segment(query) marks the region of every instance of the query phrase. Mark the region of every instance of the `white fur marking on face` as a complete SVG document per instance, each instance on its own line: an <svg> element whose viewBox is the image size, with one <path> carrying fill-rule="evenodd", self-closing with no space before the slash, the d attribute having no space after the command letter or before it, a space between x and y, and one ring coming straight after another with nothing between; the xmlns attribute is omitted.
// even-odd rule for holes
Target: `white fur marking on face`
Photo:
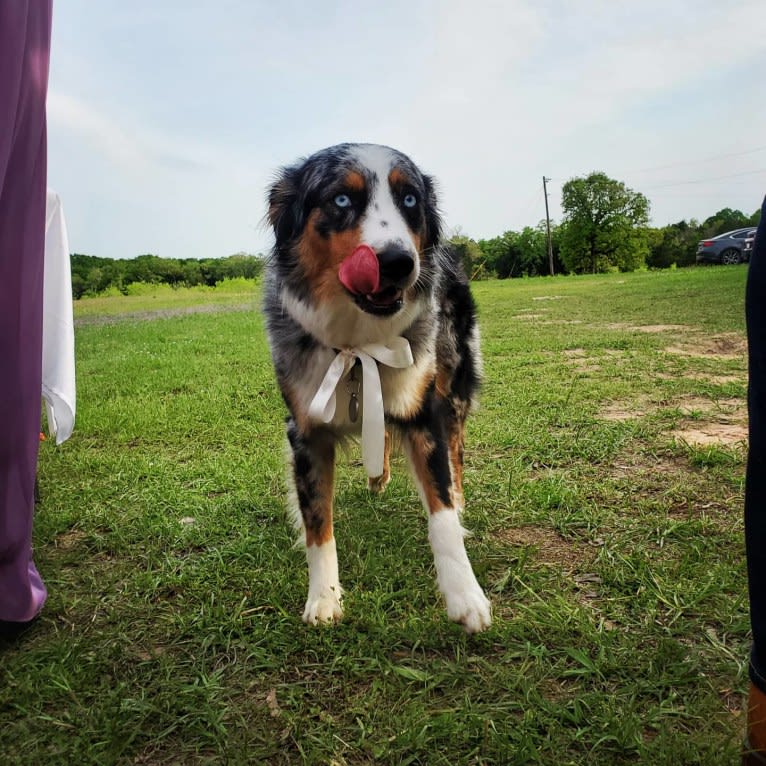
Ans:
<svg viewBox="0 0 766 766"><path fill-rule="evenodd" d="M446 603L448 618L462 624L468 633L481 632L491 625L491 606L476 578L465 550L464 541L465 532L460 523L457 512L452 509L445 509L429 515L429 536L437 572L437 583Z"/></svg>
<svg viewBox="0 0 766 766"><path fill-rule="evenodd" d="M376 176L377 182L374 186L372 198L362 222L362 241L371 246L374 250L379 251L391 245L398 245L411 253L415 260L415 267L409 283L414 284L419 274L418 252L412 237L412 233L394 199L388 181L389 175L394 166L394 155L385 147L373 145L363 145L355 148L354 155L362 165Z"/></svg>
<svg viewBox="0 0 766 766"><path fill-rule="evenodd" d="M341 619L343 612L341 604L342 596L342 589L339 582L337 554L335 539L331 539L321 545L311 545L306 547L306 553L309 575L309 591L303 615L303 621L309 624L335 622Z"/></svg>

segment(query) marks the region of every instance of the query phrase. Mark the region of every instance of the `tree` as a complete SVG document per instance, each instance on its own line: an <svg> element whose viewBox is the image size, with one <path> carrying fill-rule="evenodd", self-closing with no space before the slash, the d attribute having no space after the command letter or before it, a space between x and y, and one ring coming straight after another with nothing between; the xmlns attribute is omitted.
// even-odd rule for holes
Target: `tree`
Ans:
<svg viewBox="0 0 766 766"><path fill-rule="evenodd" d="M710 238L726 232L752 225L751 222L752 218L746 215L739 210L728 208L724 208L706 219L703 223L701 229L701 238Z"/></svg>
<svg viewBox="0 0 766 766"><path fill-rule="evenodd" d="M650 253L647 259L647 265L651 268L667 268L673 265L678 266L687 266L695 263L697 246L699 241L702 237L700 224L693 219L688 223L684 220L671 224L660 229L651 229L650 246Z"/></svg>
<svg viewBox="0 0 766 766"><path fill-rule="evenodd" d="M645 196L628 188L622 183L598 172L583 178L572 178L564 184L562 191L562 206L564 218L560 257L568 271L576 273L594 273L612 270L631 271L644 266L648 252L647 228L649 216L649 202Z"/></svg>

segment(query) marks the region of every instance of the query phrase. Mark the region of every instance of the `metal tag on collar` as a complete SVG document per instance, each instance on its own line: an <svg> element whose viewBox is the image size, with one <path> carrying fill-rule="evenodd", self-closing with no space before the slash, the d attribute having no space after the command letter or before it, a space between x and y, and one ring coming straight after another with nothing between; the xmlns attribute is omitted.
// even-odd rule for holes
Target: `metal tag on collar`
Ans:
<svg viewBox="0 0 766 766"><path fill-rule="evenodd" d="M357 362L351 369L346 380L346 389L350 396L349 400L348 411L349 420L353 423L357 422L359 410L359 401L358 396L361 385L356 375Z"/></svg>

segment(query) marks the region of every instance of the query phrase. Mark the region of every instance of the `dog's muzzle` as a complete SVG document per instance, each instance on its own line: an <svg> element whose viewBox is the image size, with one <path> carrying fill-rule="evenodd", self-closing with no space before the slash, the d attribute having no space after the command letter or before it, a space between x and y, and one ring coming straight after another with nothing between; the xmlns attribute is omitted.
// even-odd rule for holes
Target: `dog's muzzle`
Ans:
<svg viewBox="0 0 766 766"><path fill-rule="evenodd" d="M359 307L368 313L383 316L389 316L400 310L403 304L403 292L415 268L414 256L404 248L396 246L387 247L378 252L368 245L361 243L341 264L338 275L341 282Z"/></svg>

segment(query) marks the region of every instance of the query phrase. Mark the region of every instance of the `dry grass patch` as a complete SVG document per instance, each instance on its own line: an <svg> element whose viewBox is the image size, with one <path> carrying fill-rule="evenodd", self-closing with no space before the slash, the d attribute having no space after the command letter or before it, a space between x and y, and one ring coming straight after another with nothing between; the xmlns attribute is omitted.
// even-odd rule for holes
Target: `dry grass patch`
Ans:
<svg viewBox="0 0 766 766"><path fill-rule="evenodd" d="M668 332L678 332L691 333L699 331L699 329L691 326L679 324L662 324L636 325L625 323L611 323L604 325L605 329L631 332L640 332L650 334L656 334Z"/></svg>
<svg viewBox="0 0 766 766"><path fill-rule="evenodd" d="M664 348L667 353L682 356L697 358L734 359L745 359L747 355L747 341L742 335L734 333L726 333L696 340L687 340L682 343Z"/></svg>
<svg viewBox="0 0 766 766"><path fill-rule="evenodd" d="M603 407L599 413L599 417L604 420L615 422L623 422L638 418L643 417L649 413L651 402L644 397L634 401L615 401Z"/></svg>
<svg viewBox="0 0 766 766"><path fill-rule="evenodd" d="M87 537L86 533L79 529L71 529L59 535L55 538L54 545L56 549L66 551L71 550L79 546Z"/></svg>
<svg viewBox="0 0 766 766"><path fill-rule="evenodd" d="M747 410L745 401L738 398L715 401L700 397L686 397L678 407L683 414L692 415L699 412L703 413L704 419L685 420L679 427L672 432L674 437L687 443L704 446L720 444L731 445L746 442L748 435Z"/></svg>
<svg viewBox="0 0 766 766"><path fill-rule="evenodd" d="M673 431L673 436L689 444L704 446L721 444L726 445L733 445L746 442L748 437L747 424L738 424L710 422L695 425L691 427L684 428Z"/></svg>
<svg viewBox="0 0 766 766"><path fill-rule="evenodd" d="M570 571L593 559L593 552L591 548L580 542L563 538L552 529L538 526L525 526L498 531L497 536L507 546L520 546L533 549L535 553L535 558L545 565L555 565Z"/></svg>

